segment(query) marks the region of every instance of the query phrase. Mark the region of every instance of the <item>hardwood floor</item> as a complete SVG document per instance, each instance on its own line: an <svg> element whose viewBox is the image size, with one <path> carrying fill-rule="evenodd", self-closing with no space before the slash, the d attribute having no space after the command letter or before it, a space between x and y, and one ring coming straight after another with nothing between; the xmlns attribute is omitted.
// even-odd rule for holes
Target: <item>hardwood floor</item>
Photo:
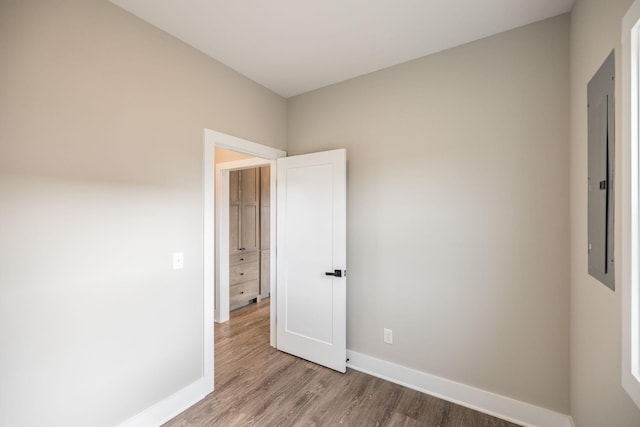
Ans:
<svg viewBox="0 0 640 427"><path fill-rule="evenodd" d="M215 325L215 391L200 402L166 423L164 427L228 426L353 426L516 427L513 424L443 400L349 369L345 375L278 351L269 346L269 299L234 311L229 322Z"/></svg>

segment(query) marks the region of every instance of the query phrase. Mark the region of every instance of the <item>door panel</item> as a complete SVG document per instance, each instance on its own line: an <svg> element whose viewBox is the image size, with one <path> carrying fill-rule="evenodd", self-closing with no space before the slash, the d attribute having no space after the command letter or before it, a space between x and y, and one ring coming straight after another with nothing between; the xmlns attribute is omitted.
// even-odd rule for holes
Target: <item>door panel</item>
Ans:
<svg viewBox="0 0 640 427"><path fill-rule="evenodd" d="M229 198L230 204L234 205L238 205L240 203L239 186L239 182L240 176L239 171L229 171Z"/></svg>
<svg viewBox="0 0 640 427"><path fill-rule="evenodd" d="M346 277L327 276L325 272L344 271L346 267L346 150L324 152L278 159L277 182L277 246L278 250L277 271L277 346L281 350L342 372L346 371Z"/></svg>
<svg viewBox="0 0 640 427"><path fill-rule="evenodd" d="M260 167L260 220L261 224L260 229L260 245L262 250L266 250L270 249L270 216L271 206L270 183L270 166Z"/></svg>
<svg viewBox="0 0 640 427"><path fill-rule="evenodd" d="M239 236L240 228L239 224L240 218L239 213L240 205L236 204L230 204L229 209L229 254L237 254L241 253L240 248Z"/></svg>
<svg viewBox="0 0 640 427"><path fill-rule="evenodd" d="M242 227L240 235L241 240L240 244L244 251L255 251L259 249L259 176L259 168L240 170L240 191L242 218Z"/></svg>
<svg viewBox="0 0 640 427"><path fill-rule="evenodd" d="M248 205L242 204L242 230L240 234L241 238L241 246L243 251L254 251L258 250L258 236L259 238L258 230L259 226L258 217L258 205Z"/></svg>

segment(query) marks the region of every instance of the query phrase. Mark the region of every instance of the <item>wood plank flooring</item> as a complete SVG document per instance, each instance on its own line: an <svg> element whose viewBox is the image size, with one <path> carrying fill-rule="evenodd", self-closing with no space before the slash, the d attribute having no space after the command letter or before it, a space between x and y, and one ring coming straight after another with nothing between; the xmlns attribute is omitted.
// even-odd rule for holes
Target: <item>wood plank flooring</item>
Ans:
<svg viewBox="0 0 640 427"><path fill-rule="evenodd" d="M341 374L276 350L269 346L269 299L257 304L252 304L232 312L230 322L215 325L215 391L200 402L164 425L166 427L226 426L397 426L456 427L516 427L516 425L440 399L349 369L346 374Z"/></svg>

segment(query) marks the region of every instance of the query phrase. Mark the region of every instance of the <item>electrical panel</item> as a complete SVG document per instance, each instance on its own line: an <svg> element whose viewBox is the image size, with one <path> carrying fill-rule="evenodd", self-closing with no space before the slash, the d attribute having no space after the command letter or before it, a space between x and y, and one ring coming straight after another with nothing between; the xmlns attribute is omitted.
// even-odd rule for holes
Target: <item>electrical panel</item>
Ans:
<svg viewBox="0 0 640 427"><path fill-rule="evenodd" d="M615 291L614 270L614 216L615 138L615 62L614 51L609 56L588 84L588 273Z"/></svg>

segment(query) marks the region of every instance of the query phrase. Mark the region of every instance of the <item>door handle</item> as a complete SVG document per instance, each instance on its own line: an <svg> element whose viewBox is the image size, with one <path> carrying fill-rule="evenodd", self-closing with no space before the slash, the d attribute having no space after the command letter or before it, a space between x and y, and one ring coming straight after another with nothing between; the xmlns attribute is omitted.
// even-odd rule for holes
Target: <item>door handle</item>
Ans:
<svg viewBox="0 0 640 427"><path fill-rule="evenodd" d="M342 270L337 270L337 269L332 272L325 272L325 276L343 277Z"/></svg>

